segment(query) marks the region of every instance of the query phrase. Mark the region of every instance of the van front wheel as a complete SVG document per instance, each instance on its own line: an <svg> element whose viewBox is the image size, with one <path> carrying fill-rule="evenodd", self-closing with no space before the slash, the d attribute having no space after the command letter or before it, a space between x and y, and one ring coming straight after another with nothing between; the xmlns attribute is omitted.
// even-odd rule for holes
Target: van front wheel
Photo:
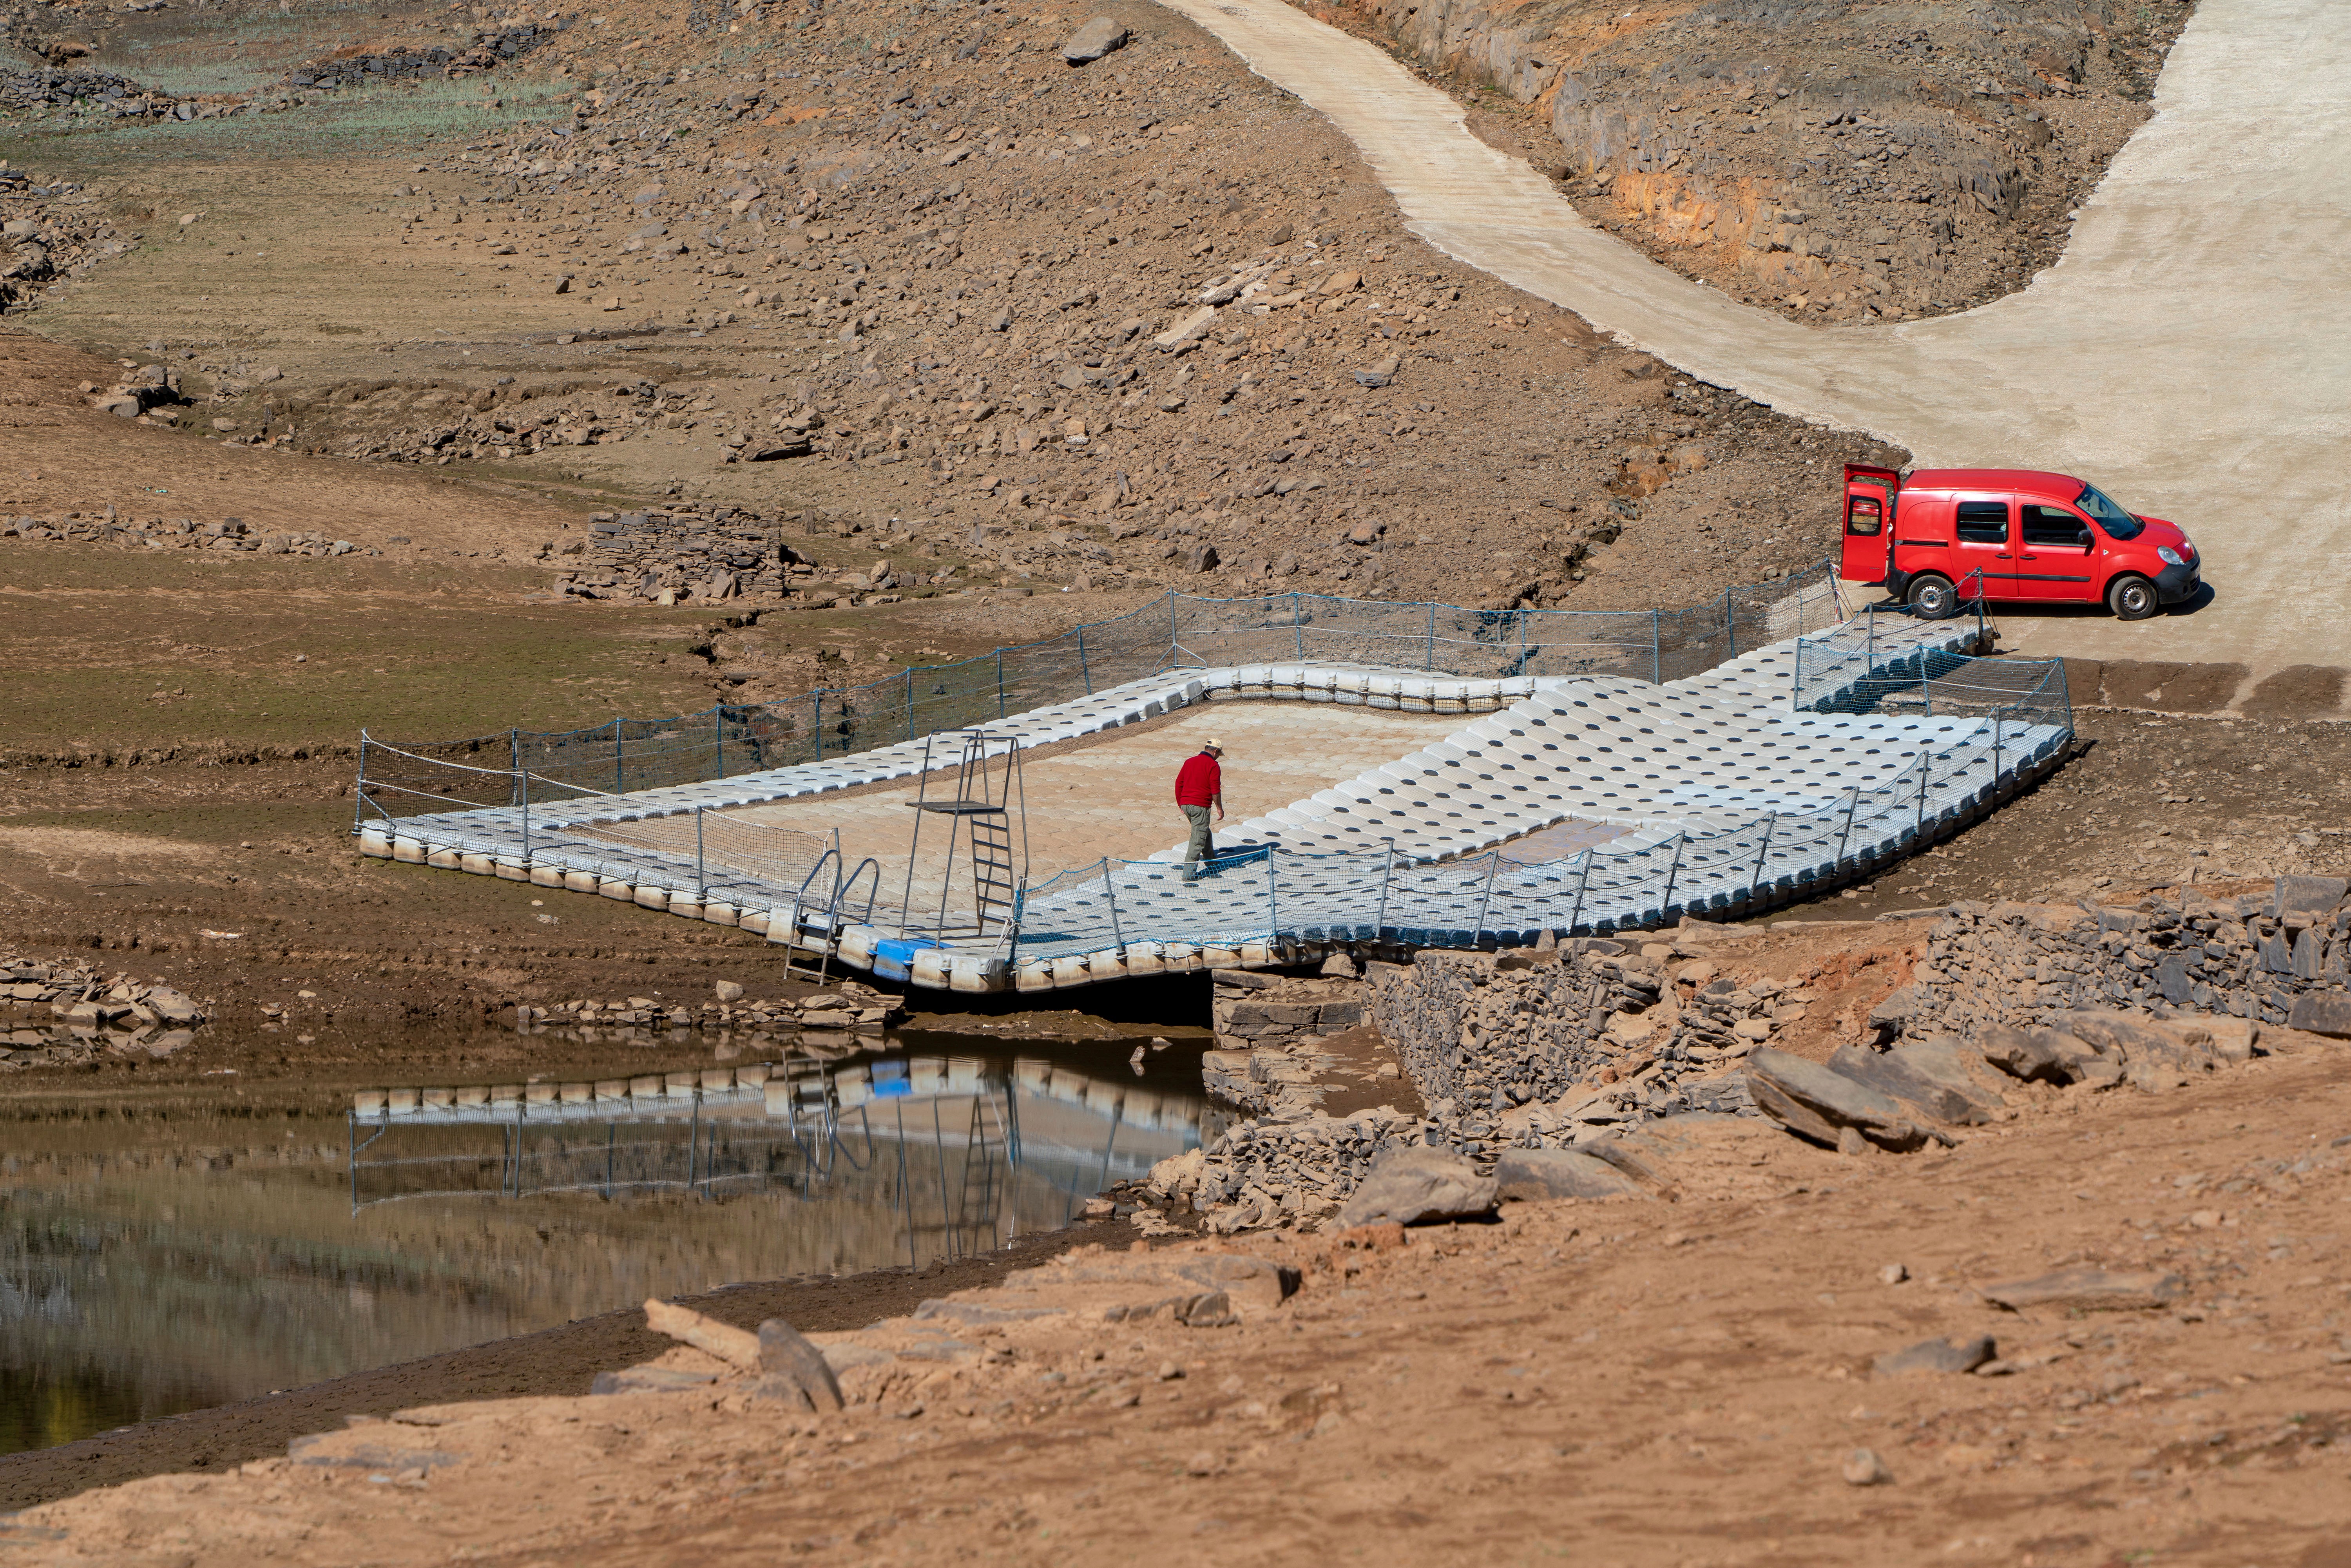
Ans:
<svg viewBox="0 0 2351 1568"><path fill-rule="evenodd" d="M2143 577L2126 576L2118 579L2110 585L2106 597L2110 608L2118 620L2136 621L2152 617L2159 607L2158 592L2152 582Z"/></svg>
<svg viewBox="0 0 2351 1568"><path fill-rule="evenodd" d="M1955 587L1949 581L1939 576L1930 574L1918 577L1910 586L1907 602L1920 619L1938 621L1952 617L1957 612L1958 601Z"/></svg>

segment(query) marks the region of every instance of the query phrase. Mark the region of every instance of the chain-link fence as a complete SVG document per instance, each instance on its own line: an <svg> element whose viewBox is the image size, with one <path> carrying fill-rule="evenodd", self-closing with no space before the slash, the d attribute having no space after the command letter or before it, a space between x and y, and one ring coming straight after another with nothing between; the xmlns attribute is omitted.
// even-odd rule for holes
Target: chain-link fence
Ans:
<svg viewBox="0 0 2351 1568"><path fill-rule="evenodd" d="M619 718L588 728L544 733L516 728L453 741L386 743L362 732L358 819L365 821L520 801L513 778L538 780L541 800L564 791L618 794L722 779L848 755L936 733L976 727L1176 667L1207 667L1312 660L1489 678L1526 675L1612 674L1660 682L1696 674L1763 644L1840 623L1833 568L1825 563L1771 583L1738 588L1687 610L1623 612L1487 611L1299 594L1212 600L1172 592L1119 618L1081 625L1054 638L943 665L914 667L882 680L765 704L731 704L658 720Z"/></svg>
<svg viewBox="0 0 2351 1568"><path fill-rule="evenodd" d="M1792 704L1799 711L1875 712L1882 695L1926 678L1939 661L1961 660L1967 656L1943 650L1915 647L1915 638L1899 634L1914 628L1918 618L1906 606L1884 612L1873 604L1819 636L1796 635ZM1961 601L1959 614L1973 620L1976 647L1983 647L1987 632L1984 600L1979 595ZM1890 650L1908 643L1914 648L1909 653L1894 654ZM1973 572L1965 581L1971 585L1981 581Z"/></svg>
<svg viewBox="0 0 2351 1568"><path fill-rule="evenodd" d="M1017 964L1117 951L1141 942L1227 947L1280 940L1384 940L1421 946L1530 942L1538 933L1603 934L1669 923L1680 916L1776 902L1935 833L2017 774L2054 758L2072 732L2063 664L1958 659L1890 695L1920 694L1929 713L1976 719L1878 789L1852 789L1802 811L1775 811L1727 829L1688 831L1626 849L1597 846L1562 858L1528 862L1497 851L1447 862L1415 863L1389 852L1315 854L1261 845L1217 859L1189 876L1180 863L1109 861L1060 874L1026 891L1010 954Z"/></svg>

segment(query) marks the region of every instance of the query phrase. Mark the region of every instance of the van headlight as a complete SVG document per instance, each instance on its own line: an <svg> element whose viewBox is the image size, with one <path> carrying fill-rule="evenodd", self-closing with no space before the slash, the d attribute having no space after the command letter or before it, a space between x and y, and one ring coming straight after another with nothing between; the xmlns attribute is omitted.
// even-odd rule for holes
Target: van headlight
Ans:
<svg viewBox="0 0 2351 1568"><path fill-rule="evenodd" d="M2168 546L2158 546L2156 552L2160 559L2171 566L2184 566L2189 563L2179 553Z"/></svg>

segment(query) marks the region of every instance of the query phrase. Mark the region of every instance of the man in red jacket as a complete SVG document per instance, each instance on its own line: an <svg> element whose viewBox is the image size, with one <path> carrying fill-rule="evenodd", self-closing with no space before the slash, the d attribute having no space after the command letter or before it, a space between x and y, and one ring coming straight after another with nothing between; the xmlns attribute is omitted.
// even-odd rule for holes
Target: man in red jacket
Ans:
<svg viewBox="0 0 2351 1568"><path fill-rule="evenodd" d="M1218 821L1225 816L1221 799L1220 747L1213 737L1205 742L1200 752L1186 759L1180 768L1175 783L1175 798L1189 823L1189 834L1184 863L1185 881L1192 880L1202 859L1214 857L1210 813L1211 806Z"/></svg>

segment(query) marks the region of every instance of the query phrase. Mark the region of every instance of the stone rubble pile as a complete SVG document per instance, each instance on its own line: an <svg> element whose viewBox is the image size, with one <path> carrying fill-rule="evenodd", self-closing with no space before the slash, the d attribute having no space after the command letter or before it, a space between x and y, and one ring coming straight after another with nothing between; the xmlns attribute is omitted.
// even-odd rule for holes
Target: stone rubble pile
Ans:
<svg viewBox="0 0 2351 1568"><path fill-rule="evenodd" d="M102 259L124 253L127 243L91 208L82 186L63 181L50 186L37 185L26 174L0 166L0 314L29 306L50 289L86 275Z"/></svg>
<svg viewBox="0 0 2351 1568"><path fill-rule="evenodd" d="M723 506L676 505L665 510L592 514L589 538L549 547L541 555L580 557L579 567L558 580L560 591L581 598L674 601L755 597L779 598L789 592L796 570L804 578L814 571L784 539L782 519Z"/></svg>
<svg viewBox="0 0 2351 1568"><path fill-rule="evenodd" d="M746 999L738 984L721 982L717 998L695 1006L639 995L608 1001L582 998L545 1007L527 1004L517 1008L517 1023L544 1027L568 1024L717 1029L733 1028L796 1028L807 1030L880 1030L904 1011L904 999L854 981L842 983L837 989L793 998Z"/></svg>
<svg viewBox="0 0 2351 1568"><path fill-rule="evenodd" d="M295 68L282 79L287 88L298 90L330 91L423 77L458 78L490 70L552 40L571 25L569 18L553 18L544 24L524 21L484 26L473 33L471 45L432 44L358 46Z"/></svg>
<svg viewBox="0 0 2351 1568"><path fill-rule="evenodd" d="M89 966L0 955L0 1071L70 1064L107 1051L161 1059L193 1042L194 1027L205 1021L205 1009L173 987L138 981L125 975L104 976ZM45 1026L31 1022L36 1016L57 1020ZM7 1027L14 1016L24 1019L16 1027Z"/></svg>
<svg viewBox="0 0 2351 1568"><path fill-rule="evenodd" d="M298 423L331 411L344 425L362 426L331 447L308 446L346 457L443 465L464 460L512 460L555 449L612 444L665 431L704 431L724 451L724 463L761 463L809 455L825 425L825 414L789 392L767 395L740 413L717 407L705 384L666 387L644 381L622 382L594 392L531 386L461 388L434 382L351 382L329 389L313 403L300 399L264 406L264 428L277 427L280 441L292 441ZM216 399L232 402L253 389L224 380ZM562 334L559 343L594 334ZM249 434L238 437L249 444L264 437Z"/></svg>
<svg viewBox="0 0 2351 1568"><path fill-rule="evenodd" d="M1317 1116L1280 1124L1243 1121L1213 1142L1154 1166L1144 1187L1155 1198L1189 1204L1193 1210L1209 1215L1208 1228L1221 1233L1280 1225L1309 1225L1336 1214L1382 1154L1444 1142L1443 1129L1392 1109L1374 1107L1341 1118Z"/></svg>
<svg viewBox="0 0 2351 1568"><path fill-rule="evenodd" d="M0 514L0 538L17 538L31 542L93 543L136 549L189 549L322 559L357 553L374 557L381 552L314 531L258 533L236 517L201 524L193 519L136 518L119 515L110 506L101 513L71 512L60 519Z"/></svg>

